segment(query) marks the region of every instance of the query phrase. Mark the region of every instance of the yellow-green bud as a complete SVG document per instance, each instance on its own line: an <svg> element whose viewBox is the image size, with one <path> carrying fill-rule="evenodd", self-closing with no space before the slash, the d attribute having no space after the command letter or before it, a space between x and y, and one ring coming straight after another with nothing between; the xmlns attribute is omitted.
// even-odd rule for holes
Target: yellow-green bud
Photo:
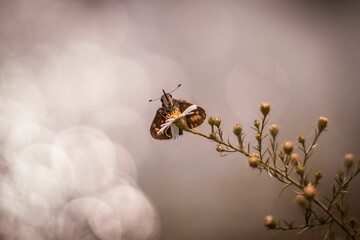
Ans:
<svg viewBox="0 0 360 240"><path fill-rule="evenodd" d="M346 168L351 168L354 162L354 154L346 154L344 158L344 164Z"/></svg>
<svg viewBox="0 0 360 240"><path fill-rule="evenodd" d="M269 131L272 137L276 137L277 136L279 132L279 128L276 124L272 124L269 129Z"/></svg>
<svg viewBox="0 0 360 240"><path fill-rule="evenodd" d="M258 155L254 154L252 156L248 157L248 163L250 167L254 168L258 167L260 161Z"/></svg>
<svg viewBox="0 0 360 240"><path fill-rule="evenodd" d="M264 222L265 227L269 228L267 229L272 229L276 228L277 224L275 218L273 216L269 215L267 215L266 217L265 215Z"/></svg>
<svg viewBox="0 0 360 240"><path fill-rule="evenodd" d="M243 131L242 125L238 124L236 124L235 126L234 124L233 131L234 135L238 137L240 137L242 135L242 131Z"/></svg>
<svg viewBox="0 0 360 240"><path fill-rule="evenodd" d="M285 154L290 155L292 153L294 145L291 141L288 141L284 143L283 146L283 150Z"/></svg>
<svg viewBox="0 0 360 240"><path fill-rule="evenodd" d="M260 110L263 115L265 116L270 112L271 106L269 103L265 102L263 102L260 106Z"/></svg>
<svg viewBox="0 0 360 240"><path fill-rule="evenodd" d="M304 187L303 191L304 195L307 199L311 199L314 198L315 194L316 194L316 190L315 186L310 183L308 185Z"/></svg>
<svg viewBox="0 0 360 240"><path fill-rule="evenodd" d="M328 123L328 118L324 117L320 117L318 120L318 129L320 133L322 131L327 127Z"/></svg>
<svg viewBox="0 0 360 240"><path fill-rule="evenodd" d="M218 117L211 117L213 116L209 117L208 122L210 126L214 126L214 125L218 127L220 127L221 121L222 120Z"/></svg>
<svg viewBox="0 0 360 240"><path fill-rule="evenodd" d="M298 137L298 141L300 144L304 144L305 143L305 139L304 136L300 136Z"/></svg>

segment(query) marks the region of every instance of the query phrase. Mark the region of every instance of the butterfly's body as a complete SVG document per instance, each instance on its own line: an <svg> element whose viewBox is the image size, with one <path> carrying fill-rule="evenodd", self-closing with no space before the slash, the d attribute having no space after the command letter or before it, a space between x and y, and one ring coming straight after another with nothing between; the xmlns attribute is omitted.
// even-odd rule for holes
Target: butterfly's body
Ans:
<svg viewBox="0 0 360 240"><path fill-rule="evenodd" d="M161 140L170 139L178 135L182 135L183 131L174 125L168 128L164 131L159 131L162 127L166 120L180 115L188 108L194 105L184 100L179 100L172 98L171 94L167 93L166 94L163 89L164 95L161 97L162 107L158 109L156 113L153 121L150 128L150 132L153 138ZM205 109L197 106L195 110L191 114L184 116L188 128L191 129L198 126L202 124L206 117Z"/></svg>

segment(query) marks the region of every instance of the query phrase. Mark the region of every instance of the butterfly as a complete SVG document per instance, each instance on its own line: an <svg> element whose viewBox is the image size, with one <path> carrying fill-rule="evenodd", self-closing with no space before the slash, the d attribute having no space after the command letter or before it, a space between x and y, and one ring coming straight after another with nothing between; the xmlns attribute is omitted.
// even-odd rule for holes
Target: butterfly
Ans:
<svg viewBox="0 0 360 240"><path fill-rule="evenodd" d="M150 127L151 136L155 139L161 140L174 139L178 136L183 134L183 130L179 128L174 124L172 124L171 120L182 116L185 120L188 128L191 129L196 127L202 124L206 117L206 114L204 109L200 107L186 101L182 100L174 99L170 93L174 91L174 90L167 94L163 89L163 96L160 98L162 103L162 107L157 110L153 121ZM182 85L180 83L179 85L176 89Z"/></svg>

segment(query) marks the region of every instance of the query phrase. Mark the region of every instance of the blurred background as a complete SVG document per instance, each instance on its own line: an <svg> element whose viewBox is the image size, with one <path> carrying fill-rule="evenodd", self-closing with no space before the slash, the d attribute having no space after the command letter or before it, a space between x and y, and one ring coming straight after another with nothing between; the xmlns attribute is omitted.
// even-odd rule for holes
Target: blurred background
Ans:
<svg viewBox="0 0 360 240"><path fill-rule="evenodd" d="M147 100L161 97L162 89L169 91L182 84L172 95L203 107L208 114L221 117L226 136L232 137L232 124L241 123L245 128L247 140L253 141L253 132L249 127L255 118L260 118L259 104L264 101L272 103L271 122L280 125L280 141L295 140L300 134L310 138L318 117L325 116L330 119L329 129L321 138L311 162L314 171L320 169L325 173L320 194L330 194L333 178L343 163L343 156L350 151L359 157L360 49L360 10L358 1L234 1L96 0L66 0L51 1L0 0L0 239L129 239L188 240L279 239L320 239L325 228L301 234L267 231L263 225L264 216L271 213L278 219L294 220L300 224L303 219L294 201L294 192L286 191L279 197L282 185L265 174L261 175L248 166L246 157L235 154L222 157L215 151L213 142L186 133L177 140L159 141L151 138L149 128L160 102ZM360 216L359 193L354 192L349 199L354 216ZM208 134L210 128L205 122L198 130ZM360 183L357 179L351 189L357 190Z"/></svg>

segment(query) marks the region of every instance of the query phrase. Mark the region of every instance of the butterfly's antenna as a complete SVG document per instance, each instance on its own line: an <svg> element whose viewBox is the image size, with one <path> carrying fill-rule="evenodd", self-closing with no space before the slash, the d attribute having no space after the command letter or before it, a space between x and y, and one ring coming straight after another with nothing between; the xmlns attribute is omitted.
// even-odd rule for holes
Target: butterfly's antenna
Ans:
<svg viewBox="0 0 360 240"><path fill-rule="evenodd" d="M149 102L156 101L154 100L158 100L162 97L160 97L155 99L150 99Z"/></svg>
<svg viewBox="0 0 360 240"><path fill-rule="evenodd" d="M178 89L181 85L180 83L175 89L168 93L171 93ZM161 97L154 99L150 99L149 102L150 102L160 99ZM162 89L163 92L166 97L167 97L166 92Z"/></svg>
<svg viewBox="0 0 360 240"><path fill-rule="evenodd" d="M168 93L171 93L178 89L181 85L180 83L175 89Z"/></svg>

